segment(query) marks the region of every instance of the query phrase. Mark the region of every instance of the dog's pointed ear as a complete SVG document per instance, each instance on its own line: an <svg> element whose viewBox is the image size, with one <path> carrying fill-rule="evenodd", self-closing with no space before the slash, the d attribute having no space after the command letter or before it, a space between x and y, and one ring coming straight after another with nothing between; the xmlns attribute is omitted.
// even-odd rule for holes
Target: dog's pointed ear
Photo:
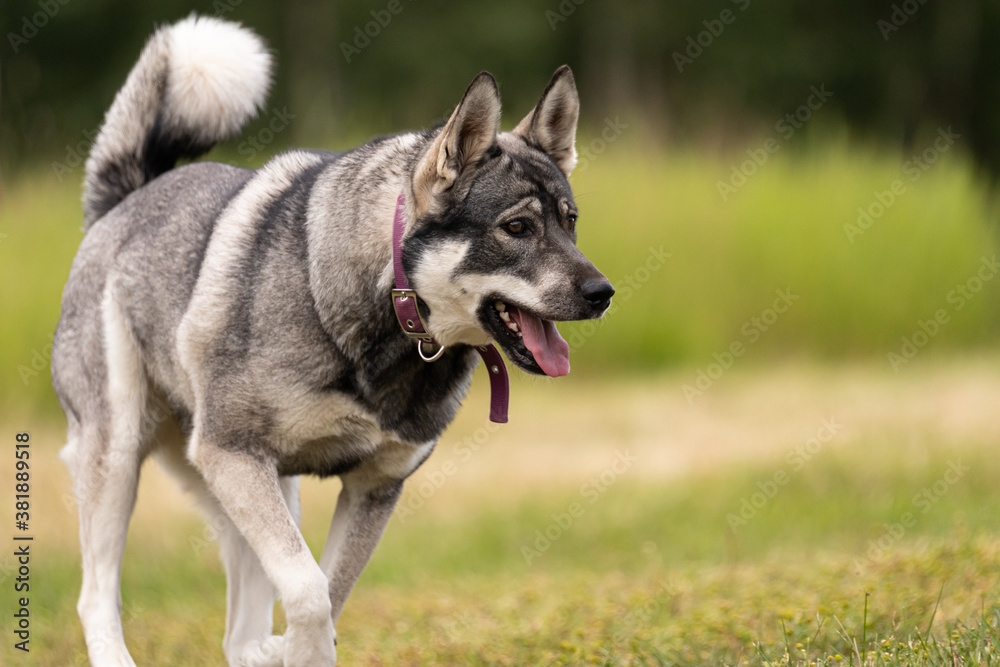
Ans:
<svg viewBox="0 0 1000 667"><path fill-rule="evenodd" d="M513 133L522 137L528 144L538 148L550 156L565 176L569 176L577 162L575 140L580 104L573 74L566 64L557 69L534 109L516 126Z"/></svg>
<svg viewBox="0 0 1000 667"><path fill-rule="evenodd" d="M450 189L488 153L497 146L501 107L501 103L497 83L490 73L484 71L477 75L440 133L423 156L414 173L414 193L417 199L417 210L425 211L431 209L435 197Z"/></svg>

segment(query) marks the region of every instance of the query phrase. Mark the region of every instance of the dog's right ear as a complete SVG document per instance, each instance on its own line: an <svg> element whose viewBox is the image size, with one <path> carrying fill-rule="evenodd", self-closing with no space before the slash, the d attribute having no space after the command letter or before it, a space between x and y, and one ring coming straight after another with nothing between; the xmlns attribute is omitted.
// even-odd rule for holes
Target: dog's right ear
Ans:
<svg viewBox="0 0 1000 667"><path fill-rule="evenodd" d="M497 146L501 107L498 85L492 75L484 71L473 80L459 104L440 133L432 143L418 164L414 173L413 188L418 215L434 209L437 198L443 193L451 189L468 175L485 155Z"/></svg>

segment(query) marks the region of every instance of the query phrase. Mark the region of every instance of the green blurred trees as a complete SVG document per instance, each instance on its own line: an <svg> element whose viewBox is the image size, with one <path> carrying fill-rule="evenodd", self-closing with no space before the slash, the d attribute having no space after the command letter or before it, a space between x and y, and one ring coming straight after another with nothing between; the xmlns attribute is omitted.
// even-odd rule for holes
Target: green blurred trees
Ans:
<svg viewBox="0 0 1000 667"><path fill-rule="evenodd" d="M272 109L295 116L273 144L346 146L373 133L425 126L447 114L477 71L488 68L501 82L509 126L531 107L554 68L567 61L574 68L584 101L585 124L598 129L606 117L621 115L640 122L657 141L737 145L753 132L765 131L806 101L811 86L825 85L833 94L824 115L844 122L856 136L905 150L917 148L940 127L952 126L983 166L1000 173L1000 4L993 0L867 2L862 0L819 3L808 0L697 0L609 2L605 0L509 0L502 3L450 3L443 0L377 0L370 2L212 0L139 3L122 0L4 0L0 7L0 167L6 171L30 163L46 164L66 159L67 145L82 143L97 126L151 30L195 11L239 20L264 36L277 55L278 69L267 115L257 125L263 129Z"/></svg>

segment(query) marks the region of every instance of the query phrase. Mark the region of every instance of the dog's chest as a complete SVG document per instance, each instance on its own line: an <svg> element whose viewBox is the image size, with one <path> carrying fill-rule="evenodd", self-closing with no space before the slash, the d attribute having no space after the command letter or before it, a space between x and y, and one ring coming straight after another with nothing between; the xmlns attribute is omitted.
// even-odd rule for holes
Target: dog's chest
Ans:
<svg viewBox="0 0 1000 667"><path fill-rule="evenodd" d="M324 477L344 474L360 468L391 478L402 479L409 475L427 458L435 442L415 443L404 442L397 434L383 430L374 416L349 397L340 393L325 397L301 397L293 402L287 402L278 409L276 427L279 473L283 475L313 475Z"/></svg>

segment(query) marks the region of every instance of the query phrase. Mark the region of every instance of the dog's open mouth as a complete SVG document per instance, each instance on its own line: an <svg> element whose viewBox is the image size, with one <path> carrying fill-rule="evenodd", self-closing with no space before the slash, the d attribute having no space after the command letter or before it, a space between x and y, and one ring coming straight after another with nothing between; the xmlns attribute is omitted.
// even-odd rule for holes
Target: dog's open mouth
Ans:
<svg viewBox="0 0 1000 667"><path fill-rule="evenodd" d="M504 350L510 360L526 371L556 377L567 375L570 371L569 354L569 346L559 333L553 321L543 319L521 308L498 299L490 299L483 305L481 316L491 334Z"/></svg>

